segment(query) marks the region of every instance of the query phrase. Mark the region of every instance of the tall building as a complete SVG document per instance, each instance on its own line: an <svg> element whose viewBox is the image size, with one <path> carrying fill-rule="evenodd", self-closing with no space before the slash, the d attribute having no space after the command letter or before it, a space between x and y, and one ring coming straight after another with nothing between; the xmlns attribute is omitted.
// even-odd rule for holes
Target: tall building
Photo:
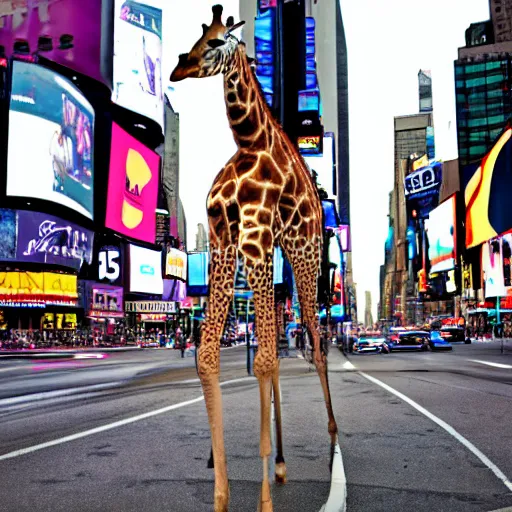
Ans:
<svg viewBox="0 0 512 512"><path fill-rule="evenodd" d="M490 9L491 17L494 33L494 38L496 42L512 41L512 0L490 0Z"/></svg>
<svg viewBox="0 0 512 512"><path fill-rule="evenodd" d="M512 114L512 0L490 0L491 22L487 21L473 24L466 30L466 46L458 49L458 58L455 63L456 106L459 161L461 169L471 163L477 162L487 153L502 130L507 120Z"/></svg>
<svg viewBox="0 0 512 512"><path fill-rule="evenodd" d="M365 291L365 306L364 321L365 327L370 328L373 326L374 322L373 323L372 306L372 302L371 291Z"/></svg>
<svg viewBox="0 0 512 512"><path fill-rule="evenodd" d="M196 240L196 245L195 250L200 252L204 252L208 250L208 245L207 234L204 226L202 223L198 223L197 227Z"/></svg>

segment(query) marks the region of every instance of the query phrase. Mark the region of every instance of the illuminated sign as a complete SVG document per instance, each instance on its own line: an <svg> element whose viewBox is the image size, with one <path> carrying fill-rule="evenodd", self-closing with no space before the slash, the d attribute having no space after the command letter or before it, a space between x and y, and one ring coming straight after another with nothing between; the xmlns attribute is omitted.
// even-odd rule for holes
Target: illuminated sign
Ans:
<svg viewBox="0 0 512 512"><path fill-rule="evenodd" d="M43 303L48 304L52 303L63 304L76 305L78 296L77 289L77 276L60 274L48 272L23 272L0 272L0 301L13 302Z"/></svg>
<svg viewBox="0 0 512 512"><path fill-rule="evenodd" d="M298 146L301 153L308 154L316 154L321 153L321 149L322 137L319 135L312 135L310 136L299 136L297 140Z"/></svg>
<svg viewBox="0 0 512 512"><path fill-rule="evenodd" d="M166 259L166 263L165 272L166 276L179 279L186 280L187 274L187 254L184 252L174 248L172 248L167 252Z"/></svg>
<svg viewBox="0 0 512 512"><path fill-rule="evenodd" d="M437 167L429 166L420 169L407 176L404 181L405 189L405 195L407 196L413 194L422 192L440 185L441 181L441 172Z"/></svg>
<svg viewBox="0 0 512 512"><path fill-rule="evenodd" d="M136 313L176 313L176 307L175 302L151 301L126 301L125 304L125 312Z"/></svg>
<svg viewBox="0 0 512 512"><path fill-rule="evenodd" d="M108 280L113 282L119 279L120 275L120 251L117 249L102 248L98 255L99 266L98 271L99 280Z"/></svg>

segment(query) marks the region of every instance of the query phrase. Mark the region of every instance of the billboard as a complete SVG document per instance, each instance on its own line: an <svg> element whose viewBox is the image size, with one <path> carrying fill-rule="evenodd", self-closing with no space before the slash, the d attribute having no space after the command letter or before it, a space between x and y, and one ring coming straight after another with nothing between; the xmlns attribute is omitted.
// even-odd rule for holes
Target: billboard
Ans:
<svg viewBox="0 0 512 512"><path fill-rule="evenodd" d="M188 266L187 283L187 292L189 296L204 296L208 294L208 281L209 259L209 252L199 252L197 253L192 253L188 254L188 261L187 268Z"/></svg>
<svg viewBox="0 0 512 512"><path fill-rule="evenodd" d="M165 267L165 273L166 277L177 278L185 281L187 276L187 254L184 252L174 248L170 248L167 252L166 256Z"/></svg>
<svg viewBox="0 0 512 512"><path fill-rule="evenodd" d="M502 242L499 238L491 241L487 242L482 245L481 257L484 282L485 298L502 296L506 295L503 271L502 254Z"/></svg>
<svg viewBox="0 0 512 512"><path fill-rule="evenodd" d="M151 243L155 243L156 225L156 213L160 157L142 144L113 122L112 131L112 144L108 188L106 216L106 227L132 238Z"/></svg>
<svg viewBox="0 0 512 512"><path fill-rule="evenodd" d="M97 281L112 284L121 285L123 281L123 272L122 251L120 245L107 245L102 245L97 254Z"/></svg>
<svg viewBox="0 0 512 512"><path fill-rule="evenodd" d="M429 218L425 220L425 230L427 234L429 246L428 255L430 262L430 275L454 269L456 261L456 226L455 221L456 217L455 200L455 195L451 197L429 213Z"/></svg>
<svg viewBox="0 0 512 512"><path fill-rule="evenodd" d="M404 184L407 207L409 213L408 218L413 217L412 212L415 211L417 218L426 218L431 211L439 205L439 195L442 182L442 163L438 162L434 162L427 166L420 168L409 174L404 179Z"/></svg>
<svg viewBox="0 0 512 512"><path fill-rule="evenodd" d="M92 287L91 301L89 315L89 316L93 317L124 318L123 295L123 288L119 287L104 285L96 285Z"/></svg>
<svg viewBox="0 0 512 512"><path fill-rule="evenodd" d="M18 303L59 304L76 305L78 297L77 288L77 276L47 272L9 271L5 272L0 272L0 303L3 305L14 305Z"/></svg>
<svg viewBox="0 0 512 512"><path fill-rule="evenodd" d="M180 302L185 300L187 294L186 291L186 283L183 281L175 279L164 279L164 291L162 297L162 301L173 301Z"/></svg>
<svg viewBox="0 0 512 512"><path fill-rule="evenodd" d="M475 247L512 229L512 211L509 207L510 203L510 194L512 190L512 128L508 127L502 134L489 152L482 160L480 166L468 166L463 170L465 185L466 225L466 248Z"/></svg>
<svg viewBox="0 0 512 512"><path fill-rule="evenodd" d="M157 0L146 0L142 3L131 0L115 0L114 25L114 35L113 88L112 99L116 104L145 116L155 121L163 128L164 106L162 83L162 17L161 2Z"/></svg>
<svg viewBox="0 0 512 512"><path fill-rule="evenodd" d="M0 1L0 45L4 46L8 56L12 53L13 45L17 38L28 41L31 53L38 51L38 40L41 35L51 39L51 48L41 53L45 58L108 84L104 79L101 72L101 28L107 20L102 20L102 0L87 0L87 2L78 2L74 0L23 0L19 1ZM60 39L65 35L69 37Z"/></svg>
<svg viewBox="0 0 512 512"><path fill-rule="evenodd" d="M90 264L92 260L92 250L94 233L73 223L48 214L26 211L17 211L18 223L16 249L16 260L67 266L80 269L83 262Z"/></svg>
<svg viewBox="0 0 512 512"><path fill-rule="evenodd" d="M91 219L93 218L94 168L93 159L94 110L82 93L68 80L50 70L40 66L23 62L14 62L9 117L7 187L7 195L35 198L54 202L66 206Z"/></svg>
<svg viewBox="0 0 512 512"><path fill-rule="evenodd" d="M130 292L151 294L156 295L162 295L163 291L162 266L162 257L161 252L129 244L130 264Z"/></svg>

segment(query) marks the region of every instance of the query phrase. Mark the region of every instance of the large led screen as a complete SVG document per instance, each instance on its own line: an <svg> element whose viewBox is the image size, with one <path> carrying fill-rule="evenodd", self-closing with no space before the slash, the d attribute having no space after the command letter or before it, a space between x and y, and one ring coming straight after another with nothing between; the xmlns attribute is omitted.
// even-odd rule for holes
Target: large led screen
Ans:
<svg viewBox="0 0 512 512"><path fill-rule="evenodd" d="M13 72L9 119L7 190L7 195L35 198L51 201L69 207L89 218L93 219L93 186L94 182L93 151L94 110L82 93L68 80L48 69L32 64L15 61L13 65Z"/></svg>
<svg viewBox="0 0 512 512"><path fill-rule="evenodd" d="M113 122L112 133L112 143L108 189L108 197L106 213L106 227L132 238L151 243L155 243L156 225L156 213L160 157L143 145Z"/></svg>
<svg viewBox="0 0 512 512"><path fill-rule="evenodd" d="M155 295L161 295L163 292L163 283L161 267L162 267L162 257L161 252L152 250L134 245L130 245L130 291L137 293L145 293Z"/></svg>
<svg viewBox="0 0 512 512"><path fill-rule="evenodd" d="M115 0L114 35L114 84L112 98L114 102L121 106L150 118L163 126L164 103L163 99L161 65L162 57L162 13L160 0L147 0L143 3L130 0Z"/></svg>
<svg viewBox="0 0 512 512"><path fill-rule="evenodd" d="M26 211L18 211L18 225L16 257L17 261L26 261L50 264L57 264L72 267L79 270L83 262L90 264L92 260L93 232L65 220L48 214Z"/></svg>
<svg viewBox="0 0 512 512"><path fill-rule="evenodd" d="M0 211L0 260L10 260L16 258L16 243L17 221L16 210L6 209L1 208Z"/></svg>
<svg viewBox="0 0 512 512"><path fill-rule="evenodd" d="M483 158L480 166L468 166L463 171L463 176L465 183L466 224L466 247L471 248L512 229L512 211L509 206L512 189L512 128L507 128L487 155Z"/></svg>
<svg viewBox="0 0 512 512"><path fill-rule="evenodd" d="M189 296L203 296L208 294L208 281L209 259L209 252L200 252L188 254L187 275L187 292Z"/></svg>
<svg viewBox="0 0 512 512"><path fill-rule="evenodd" d="M33 1L24 0L20 1L0 1L0 41L9 55L17 38L28 41L31 53L37 51L39 36L51 37L52 47L41 53L45 57L62 65L99 80L103 79L101 72L101 39L102 15L102 0L88 0L84 1L70 0L47 0ZM72 40L66 39L61 40L61 36L66 34L72 36Z"/></svg>
<svg viewBox="0 0 512 512"><path fill-rule="evenodd" d="M484 243L482 246L482 266L485 289L485 298L498 297L506 295L504 280L502 258L502 241L499 239Z"/></svg>
<svg viewBox="0 0 512 512"><path fill-rule="evenodd" d="M455 195L451 197L429 213L429 218L425 220L425 227L427 234L429 246L428 254L431 266L430 271L431 274L451 270L455 268L455 260L456 256L455 247L456 234L455 227Z"/></svg>

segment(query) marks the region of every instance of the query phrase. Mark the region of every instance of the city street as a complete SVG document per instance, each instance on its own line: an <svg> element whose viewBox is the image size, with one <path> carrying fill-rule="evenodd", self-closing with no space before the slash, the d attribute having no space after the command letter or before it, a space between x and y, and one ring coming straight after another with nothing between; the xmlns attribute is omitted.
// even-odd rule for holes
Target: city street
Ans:
<svg viewBox="0 0 512 512"><path fill-rule="evenodd" d="M210 453L209 428L192 357L181 359L178 351L145 349L141 351L117 353L101 360L37 361L1 361L0 452L2 511L111 511L211 511L214 473L205 466ZM471 345L455 345L452 353L410 353L345 357L333 347L330 353L330 380L348 486L347 511L492 511L512 504L512 459L511 452L512 355L500 355L498 343L475 343ZM273 488L275 511L319 511L329 495L329 446L325 408L317 376L301 358L291 357L281 361L285 451L289 482ZM226 440L233 511L256 510L261 466L258 454L259 434L259 407L257 381L247 376L245 346L222 351ZM462 436L488 458L487 465L465 445ZM437 418L452 427L450 433L435 422ZM393 393L402 393L411 403Z"/></svg>

